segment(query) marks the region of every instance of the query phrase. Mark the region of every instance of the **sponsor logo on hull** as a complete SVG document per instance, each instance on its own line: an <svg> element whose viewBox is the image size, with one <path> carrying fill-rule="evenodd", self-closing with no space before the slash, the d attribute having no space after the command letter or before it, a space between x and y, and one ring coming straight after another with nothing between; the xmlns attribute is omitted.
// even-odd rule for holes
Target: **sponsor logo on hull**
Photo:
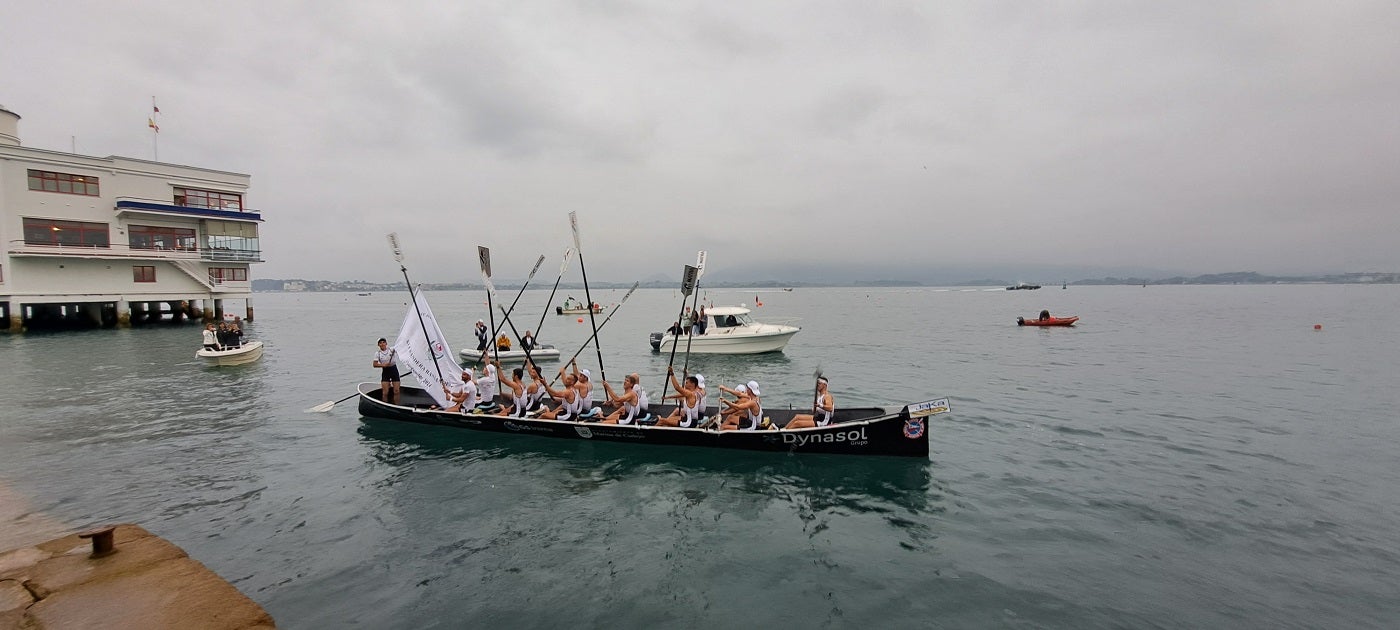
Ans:
<svg viewBox="0 0 1400 630"><path fill-rule="evenodd" d="M826 432L809 434L795 433L782 433L783 443L800 447L814 444L847 443L857 446L865 446L868 442L867 427L862 426L857 429L842 431Z"/></svg>
<svg viewBox="0 0 1400 630"><path fill-rule="evenodd" d="M947 397L938 399L912 404L907 407L911 418L918 418L946 413L950 412L950 406Z"/></svg>

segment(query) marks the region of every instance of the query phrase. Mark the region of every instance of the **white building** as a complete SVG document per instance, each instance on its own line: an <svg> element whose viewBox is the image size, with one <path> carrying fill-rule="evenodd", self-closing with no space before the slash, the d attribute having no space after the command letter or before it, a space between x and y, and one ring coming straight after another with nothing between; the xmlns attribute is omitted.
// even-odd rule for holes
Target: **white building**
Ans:
<svg viewBox="0 0 1400 630"><path fill-rule="evenodd" d="M244 206L251 176L242 174L113 156L99 157L22 147L18 131L20 116L0 107L0 242L4 245L0 268L0 330L19 332L30 326L112 327L169 319L222 317L226 300L243 300L248 321L253 319L249 264L263 261L258 239L261 214Z"/></svg>

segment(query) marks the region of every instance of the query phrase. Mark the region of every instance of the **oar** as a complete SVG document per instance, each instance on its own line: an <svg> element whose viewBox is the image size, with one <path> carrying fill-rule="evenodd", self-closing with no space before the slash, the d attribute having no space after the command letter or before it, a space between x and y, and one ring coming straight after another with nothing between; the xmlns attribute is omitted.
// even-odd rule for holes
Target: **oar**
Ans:
<svg viewBox="0 0 1400 630"><path fill-rule="evenodd" d="M509 308L502 308L503 316L508 319L513 310L526 289L545 259L545 255L540 255L537 261L524 284L523 284ZM493 341L500 332L500 327L495 327L490 334ZM512 332L516 331L512 325ZM496 308L501 308L498 303ZM517 332L517 338L519 337Z"/></svg>
<svg viewBox="0 0 1400 630"><path fill-rule="evenodd" d="M683 280L681 289L683 296L682 302L678 314L677 323L684 316L685 302L693 292L698 275L698 268L687 264L683 271ZM679 339L679 329L673 335L672 349L668 361L668 371L673 365ZM661 400L664 401L666 392L670 382L670 377L664 377Z"/></svg>
<svg viewBox="0 0 1400 630"><path fill-rule="evenodd" d="M538 338L538 333L542 330L542 326L547 316L558 287L567 267L569 259L573 252L573 248L567 248L562 261L558 275L546 304L539 323L535 329Z"/></svg>
<svg viewBox="0 0 1400 630"><path fill-rule="evenodd" d="M495 299L496 291L490 273L490 255L489 248L479 246L479 257L481 261L481 268L484 284L488 291L488 307ZM513 334L520 338L518 331L509 317L510 311L497 305L503 312L503 323L509 325ZM541 254L530 275L531 279L545 258ZM523 348L528 362L534 363L529 348ZM499 352L498 347L494 357L499 365ZM523 293L524 287L520 289Z"/></svg>
<svg viewBox="0 0 1400 630"><path fill-rule="evenodd" d="M321 413L329 411L337 404L359 395L359 391L336 401L328 401L306 409L303 411L309 413Z"/></svg>
<svg viewBox="0 0 1400 630"><path fill-rule="evenodd" d="M608 323L620 308L639 286L639 282L634 282L634 284L623 297L615 306L603 323L598 325L593 334L571 357L564 365L572 363L588 346L588 344L594 342L597 336L597 332ZM549 383L551 387L558 378L557 374Z"/></svg>
<svg viewBox="0 0 1400 630"><path fill-rule="evenodd" d="M586 268L581 248L576 212L570 211L569 217L575 245L580 261L580 267L583 278L585 295L587 302L586 307L593 330L592 339L594 343L597 356L601 381L606 381L606 377L600 345L597 340L597 332L598 328L593 307L586 274Z"/></svg>
<svg viewBox="0 0 1400 630"><path fill-rule="evenodd" d="M694 325L687 327L687 348L685 361L682 373L689 374L688 367L694 333ZM698 268L698 273L695 281L697 289L699 281L703 276L705 269L705 265L707 254L706 250L698 251L696 267ZM705 326L703 319L700 317L698 309L699 291L696 290L694 299L691 306L691 313L698 325Z"/></svg>

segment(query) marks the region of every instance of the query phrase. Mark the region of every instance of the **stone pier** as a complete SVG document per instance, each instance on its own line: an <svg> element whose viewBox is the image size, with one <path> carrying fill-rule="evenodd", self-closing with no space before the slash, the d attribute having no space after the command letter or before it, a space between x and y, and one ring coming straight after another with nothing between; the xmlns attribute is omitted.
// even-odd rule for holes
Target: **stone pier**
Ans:
<svg viewBox="0 0 1400 630"><path fill-rule="evenodd" d="M275 628L274 620L260 606L176 546L136 525L119 525L71 535L0 553L0 630L49 628L156 629L165 628L254 629Z"/></svg>

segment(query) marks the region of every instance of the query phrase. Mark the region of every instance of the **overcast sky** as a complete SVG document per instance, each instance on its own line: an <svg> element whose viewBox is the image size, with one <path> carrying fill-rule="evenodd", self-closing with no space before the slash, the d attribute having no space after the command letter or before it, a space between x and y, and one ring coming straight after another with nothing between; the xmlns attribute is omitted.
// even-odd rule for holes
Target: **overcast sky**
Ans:
<svg viewBox="0 0 1400 630"><path fill-rule="evenodd" d="M479 281L474 246L491 246L497 278L523 277L540 253L550 276L571 240L567 212L578 211L589 280L625 281L678 272L705 248L714 277L792 279L818 272L840 279L998 275L1053 283L1063 274L1039 269L1294 273L1400 269L1400 2L1056 2L767 3L586 1L190 2L10 2L0 13L0 105L19 114L24 146L102 156L153 157L147 119L154 95L160 108L159 159L252 175L246 206L264 213L262 263L253 277L392 280L398 276L384 234L398 231L416 281Z"/></svg>

